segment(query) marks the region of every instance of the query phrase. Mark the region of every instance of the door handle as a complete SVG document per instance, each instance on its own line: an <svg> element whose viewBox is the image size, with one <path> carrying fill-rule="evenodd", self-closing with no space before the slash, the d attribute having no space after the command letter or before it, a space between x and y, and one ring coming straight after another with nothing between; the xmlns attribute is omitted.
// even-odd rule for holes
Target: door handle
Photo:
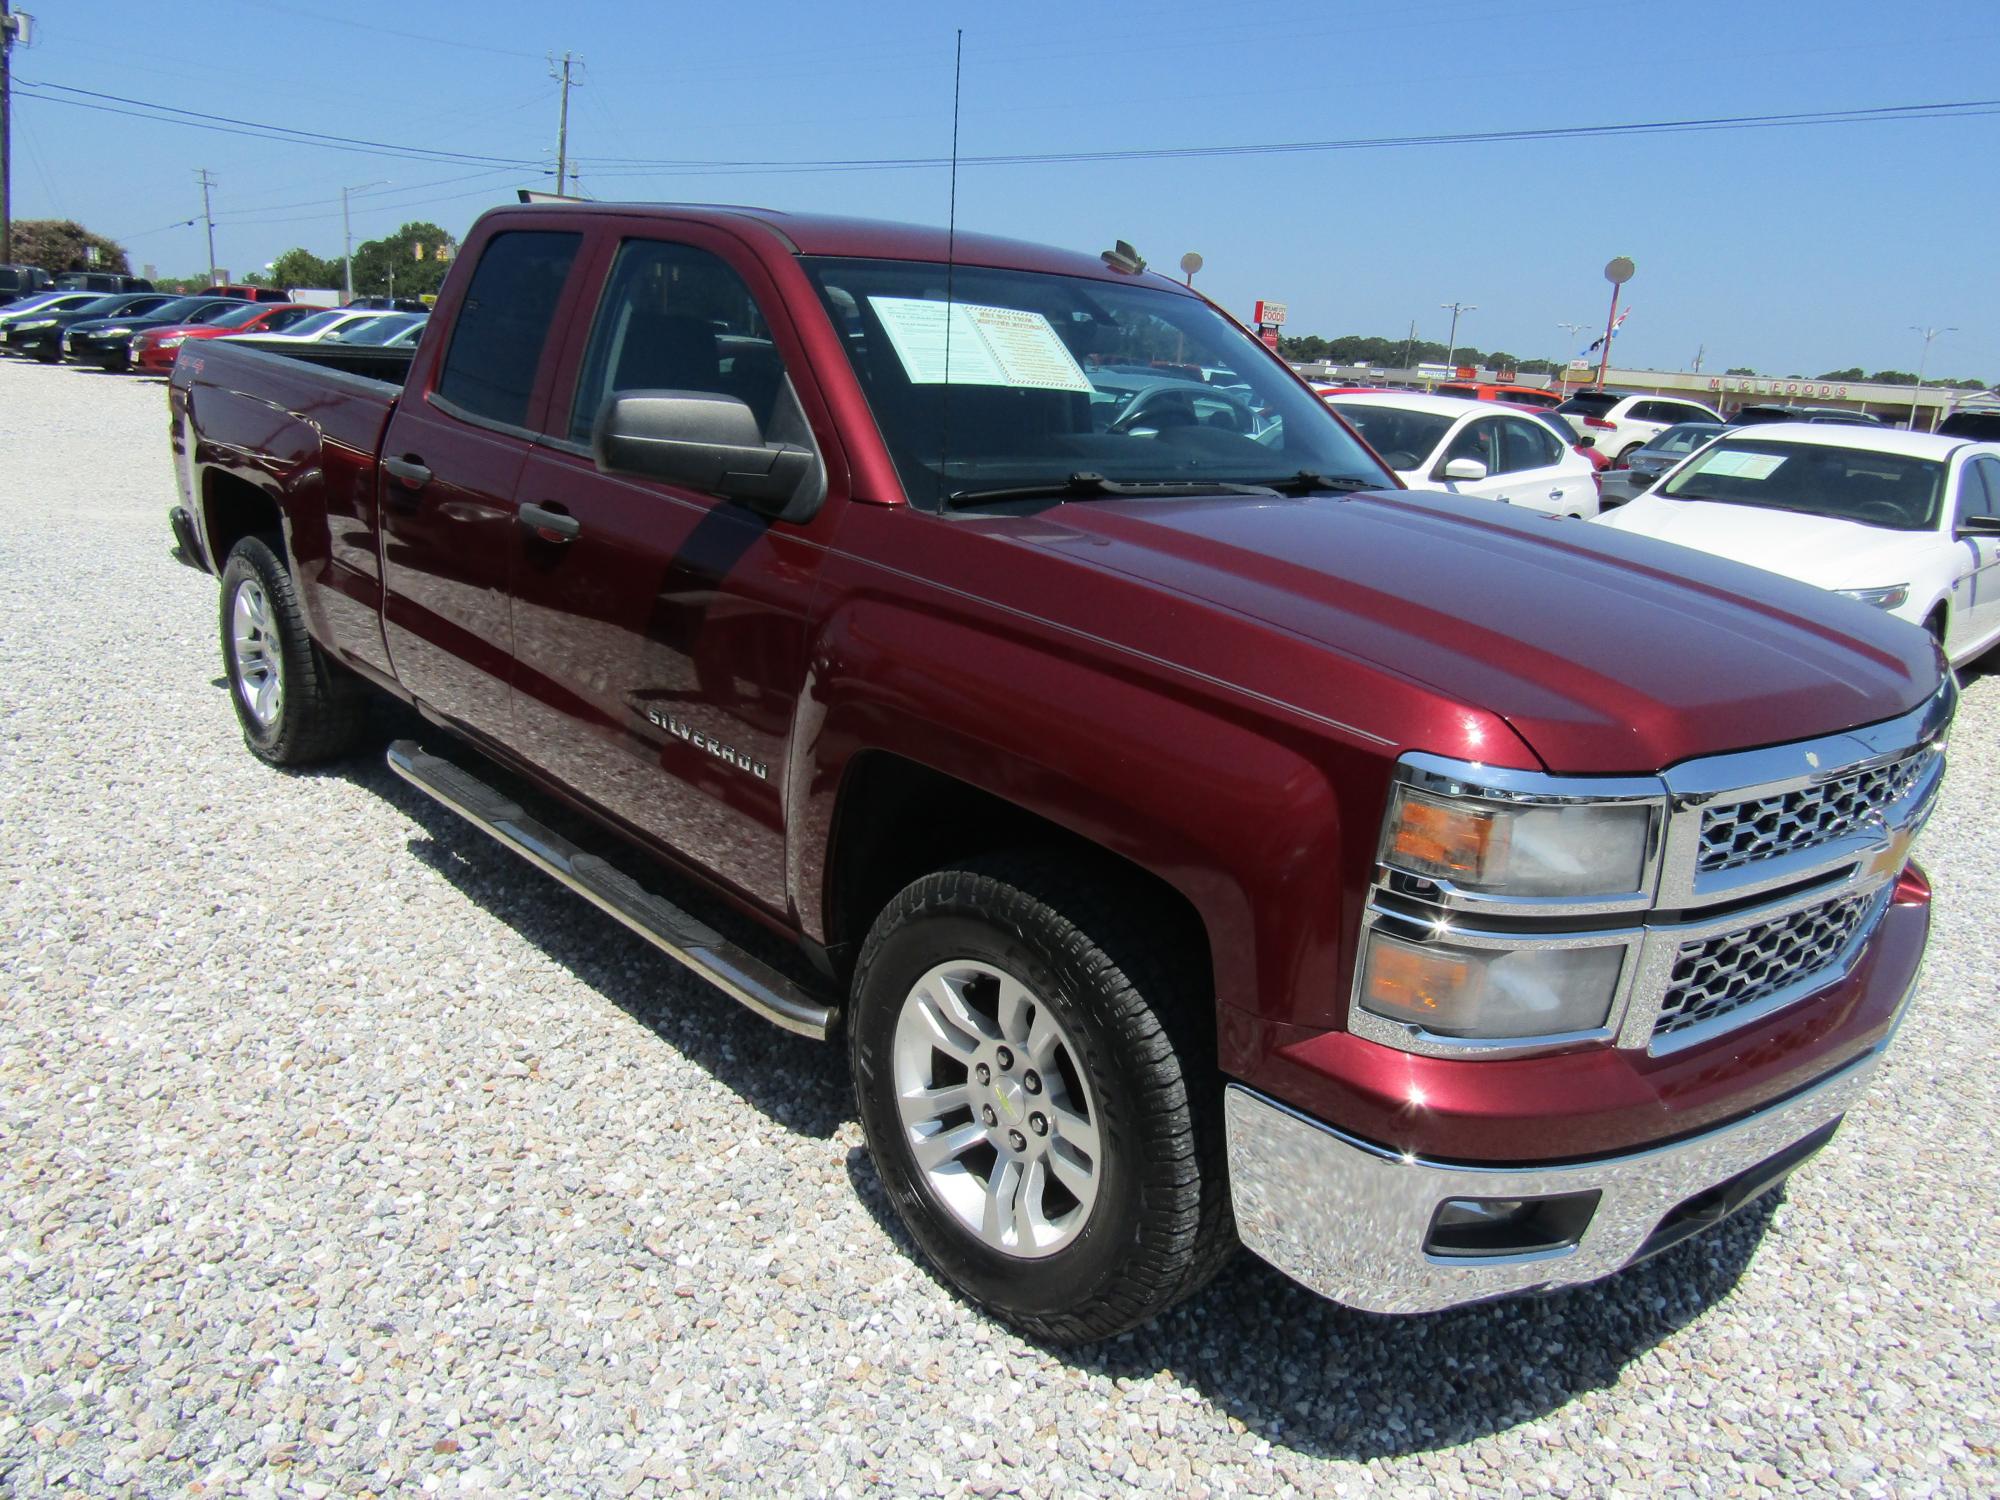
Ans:
<svg viewBox="0 0 2000 1500"><path fill-rule="evenodd" d="M517 513L519 523L533 532L538 539L553 543L568 543L581 533L581 522L559 507L547 507L532 503L525 503L520 506Z"/></svg>
<svg viewBox="0 0 2000 1500"><path fill-rule="evenodd" d="M1563 489L1559 487L1552 489L1549 493L1548 498L1552 501L1560 502L1563 498L1565 493Z"/></svg>
<svg viewBox="0 0 2000 1500"><path fill-rule="evenodd" d="M382 468L405 488L412 490L421 489L432 479L432 471L415 455L406 455L400 458L386 456L382 461Z"/></svg>

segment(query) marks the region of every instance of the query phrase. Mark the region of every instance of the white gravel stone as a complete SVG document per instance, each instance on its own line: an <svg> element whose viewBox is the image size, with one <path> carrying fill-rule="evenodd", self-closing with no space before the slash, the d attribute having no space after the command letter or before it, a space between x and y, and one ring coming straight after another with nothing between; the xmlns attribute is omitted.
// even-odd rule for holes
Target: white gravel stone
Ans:
<svg viewBox="0 0 2000 1500"><path fill-rule="evenodd" d="M1970 674L1944 802L1921 849L1939 888L1932 959L1890 1064L1834 1145L1768 1210L1595 1288L1398 1322L1339 1310L1244 1256L1206 1293L1149 1328L1083 1354L1040 1349L969 1311L914 1264L862 1151L839 1054L768 1028L363 759L320 774L277 774L244 752L217 674L214 583L170 562L164 512L174 492L160 383L0 361L0 1489L7 1493L330 1495L425 1493L1128 1495L1986 1493L2000 1490L1994 1149L2000 805L2000 679Z"/></svg>

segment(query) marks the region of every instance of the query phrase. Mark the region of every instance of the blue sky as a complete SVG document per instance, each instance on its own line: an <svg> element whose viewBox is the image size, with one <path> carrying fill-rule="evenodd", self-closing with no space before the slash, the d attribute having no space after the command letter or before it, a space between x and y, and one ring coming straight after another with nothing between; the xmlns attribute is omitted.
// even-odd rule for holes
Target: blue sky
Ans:
<svg viewBox="0 0 2000 1500"><path fill-rule="evenodd" d="M949 187L944 170L801 171L787 162L944 156L949 152L953 28L966 28L961 148L964 156L1343 140L2000 99L2000 7L1988 0L1679 0L1671 5L1463 0L1255 5L851 3L727 5L277 0L16 0L39 21L35 46L16 51L15 216L76 218L173 274L205 264L198 210L197 166L216 174L217 260L245 272L293 245L339 253L339 188L388 179L353 199L356 243L422 216L461 232L482 208L537 180L532 169L400 160L138 120L25 96L40 81L315 132L552 164L558 105L544 54L569 49L586 60L570 116L570 150L593 197L740 202L943 223ZM2000 156L2000 113L1945 120L1156 160L963 167L957 187L960 225L1093 251L1124 237L1162 269L1199 250L1202 288L1244 317L1255 297L1287 301L1293 332L1445 335L1444 302L1472 303L1460 339L1532 358L1576 352L1560 322L1603 323L1611 255L1638 262L1617 361L1668 369L1749 365L1769 375L1917 365L1921 326L1956 326L1931 346L1929 373L2000 380L2000 219L1990 171ZM620 168L612 160L779 163L774 170Z"/></svg>

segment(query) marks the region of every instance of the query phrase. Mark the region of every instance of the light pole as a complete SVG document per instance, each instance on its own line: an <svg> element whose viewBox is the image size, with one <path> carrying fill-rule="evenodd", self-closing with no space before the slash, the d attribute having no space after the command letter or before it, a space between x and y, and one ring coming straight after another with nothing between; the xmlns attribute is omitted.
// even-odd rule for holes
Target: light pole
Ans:
<svg viewBox="0 0 2000 1500"><path fill-rule="evenodd" d="M1917 428L1917 416L1919 400L1927 365L1929 347L1934 339L1941 334L1959 331L1954 327L1941 328L1911 326L1911 330L1921 334L1924 342L1917 378L1913 391L1910 411L1909 428L1914 432Z"/></svg>
<svg viewBox="0 0 2000 1500"><path fill-rule="evenodd" d="M1611 302L1603 342L1597 386L1601 390L1606 383L1611 345L1617 326L1617 307L1620 287L1635 274L1635 263L1628 257L1618 256L1607 262L1604 271L1605 278L1612 284Z"/></svg>
<svg viewBox="0 0 2000 1500"><path fill-rule="evenodd" d="M1447 352L1446 365L1455 369L1455 357L1456 345L1455 341L1456 327L1460 314L1478 310L1476 305L1464 304L1455 301L1449 304L1441 304L1441 309L1449 311L1452 315Z"/></svg>
<svg viewBox="0 0 2000 1500"><path fill-rule="evenodd" d="M1586 331L1589 325L1569 322L1560 322L1556 325L1569 333L1571 342L1575 341L1582 331ZM1565 357L1558 369L1559 384L1566 386L1569 358Z"/></svg>
<svg viewBox="0 0 2000 1500"><path fill-rule="evenodd" d="M343 268L344 302L352 303L354 296L351 261L351 230L348 203L348 197L351 192L358 192L378 186L388 185L390 180L377 180L352 187L342 186L341 193L343 224Z"/></svg>

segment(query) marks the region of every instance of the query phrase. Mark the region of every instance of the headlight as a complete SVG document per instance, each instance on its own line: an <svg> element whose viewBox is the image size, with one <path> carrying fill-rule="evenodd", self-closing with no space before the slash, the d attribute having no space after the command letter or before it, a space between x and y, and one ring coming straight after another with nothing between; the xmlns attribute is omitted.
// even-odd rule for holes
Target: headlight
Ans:
<svg viewBox="0 0 2000 1500"><path fill-rule="evenodd" d="M16 323L15 328L21 331L47 328L56 326L56 320L52 318L46 318Z"/></svg>
<svg viewBox="0 0 2000 1500"><path fill-rule="evenodd" d="M1884 587L1834 590L1838 594L1886 610L1892 610L1905 604L1909 597L1909 584L1903 583Z"/></svg>
<svg viewBox="0 0 2000 1500"><path fill-rule="evenodd" d="M145 340L149 347L163 349L177 347L186 341L186 334L175 334L150 338Z"/></svg>
<svg viewBox="0 0 2000 1500"><path fill-rule="evenodd" d="M1385 822L1379 861L1389 868L1466 891L1525 898L1625 896L1644 889L1656 815L1654 804L1550 804L1486 801L1440 796L1399 784Z"/></svg>
<svg viewBox="0 0 2000 1500"><path fill-rule="evenodd" d="M1358 1000L1366 1012L1440 1036L1473 1040L1540 1039L1599 1030L1607 1024L1627 949L1623 943L1594 946L1561 946L1550 942L1486 949L1442 943L1411 944L1377 929L1369 934Z"/></svg>
<svg viewBox="0 0 2000 1500"><path fill-rule="evenodd" d="M101 329L95 331L95 337L116 337L130 334L132 330L128 327L110 327Z"/></svg>

